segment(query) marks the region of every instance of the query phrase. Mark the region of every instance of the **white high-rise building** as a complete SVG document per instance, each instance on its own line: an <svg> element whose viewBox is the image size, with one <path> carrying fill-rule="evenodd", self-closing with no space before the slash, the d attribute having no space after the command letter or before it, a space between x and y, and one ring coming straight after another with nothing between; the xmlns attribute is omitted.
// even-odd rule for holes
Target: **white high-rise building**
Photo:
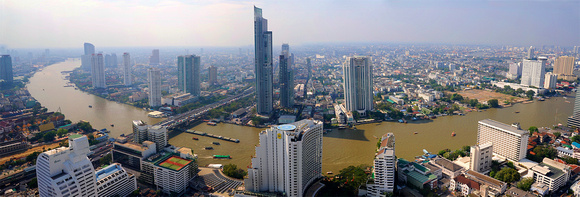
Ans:
<svg viewBox="0 0 580 197"><path fill-rule="evenodd" d="M556 88L557 80L558 75L551 73L553 72L549 72L545 74L544 86L542 87L545 89L554 90Z"/></svg>
<svg viewBox="0 0 580 197"><path fill-rule="evenodd" d="M41 197L58 196L97 196L97 191L95 171L92 164L86 155L90 152L88 138L81 135L73 135L69 137L69 147L62 147L53 149L42 153L38 155L36 166L39 193Z"/></svg>
<svg viewBox="0 0 580 197"><path fill-rule="evenodd" d="M534 46L530 46L528 50L527 57L527 59L533 59L535 55L535 51L533 47Z"/></svg>
<svg viewBox="0 0 580 197"><path fill-rule="evenodd" d="M139 143L139 144L147 140L147 133L148 125L141 120L133 120L132 124L133 132L134 142Z"/></svg>
<svg viewBox="0 0 580 197"><path fill-rule="evenodd" d="M121 164L117 163L114 163L96 172L96 182L97 192L99 197L112 196L127 196L137 189L137 181L136 177L132 174L127 173L124 168L121 167Z"/></svg>
<svg viewBox="0 0 580 197"><path fill-rule="evenodd" d="M150 107L154 107L161 106L161 96L162 98L161 91L161 76L160 71L152 68L149 68L148 73L149 97L149 103Z"/></svg>
<svg viewBox="0 0 580 197"><path fill-rule="evenodd" d="M366 110L373 110L373 95L372 88L373 90L372 75L372 68L371 61L370 57L362 56L355 56L353 57L348 57L343 66L344 84L344 92L345 96L346 108L349 111L356 111L360 114L366 114Z"/></svg>
<svg viewBox="0 0 580 197"><path fill-rule="evenodd" d="M92 67L91 62L92 64L91 58L92 56L95 52L95 48L93 44L89 43L84 43L84 53L81 57L81 67L83 71L91 71Z"/></svg>
<svg viewBox="0 0 580 197"><path fill-rule="evenodd" d="M92 55L91 60L91 67L92 65L91 74L92 84L93 88L106 88L106 83L104 65L104 60L103 56L101 53L97 54Z"/></svg>
<svg viewBox="0 0 580 197"><path fill-rule="evenodd" d="M473 146L471 146L470 151L470 170L471 170L482 173L487 171L491 169L491 166L493 154L493 143L489 142L489 143L482 144Z"/></svg>
<svg viewBox="0 0 580 197"><path fill-rule="evenodd" d="M493 152L498 155L506 158L512 161L519 161L525 158L527 150L527 145L529 134L527 131L522 130L518 127L512 125L512 126L493 120L489 119L485 119L478 122L478 135L477 144L485 144L491 142L493 145Z"/></svg>
<svg viewBox="0 0 580 197"><path fill-rule="evenodd" d="M131 86L132 84L132 67L131 63L130 54L128 53L124 53L123 56L123 73L124 85L127 86Z"/></svg>
<svg viewBox="0 0 580 197"><path fill-rule="evenodd" d="M256 153L255 157L251 159L252 163L248 171L248 178L244 179L246 190L254 192L281 192L288 196L302 197L309 185L322 176L322 144L323 123L319 121L306 119L286 125L274 126L259 133L260 145L256 147Z"/></svg>
<svg viewBox="0 0 580 197"><path fill-rule="evenodd" d="M366 184L369 192L369 196L380 196L385 192L393 192L395 187L394 183L396 178L395 175L396 167L395 144L395 138L393 133L388 133L381 138L381 144L379 149L375 156L374 163L373 174L374 172L374 184Z"/></svg>
<svg viewBox="0 0 580 197"><path fill-rule="evenodd" d="M520 62L518 63L510 63L509 67L508 78L515 79L521 76L522 74L522 63Z"/></svg>
<svg viewBox="0 0 580 197"><path fill-rule="evenodd" d="M544 84L545 66L544 67L545 60L544 58L540 58L537 60L531 60L527 59L523 60L522 73L521 81L520 85L534 86L538 88L542 88Z"/></svg>
<svg viewBox="0 0 580 197"><path fill-rule="evenodd" d="M153 126L149 127L147 132L148 134L148 140L151 141L155 143L157 148L157 152L159 152L167 146L168 136L166 127L158 125Z"/></svg>

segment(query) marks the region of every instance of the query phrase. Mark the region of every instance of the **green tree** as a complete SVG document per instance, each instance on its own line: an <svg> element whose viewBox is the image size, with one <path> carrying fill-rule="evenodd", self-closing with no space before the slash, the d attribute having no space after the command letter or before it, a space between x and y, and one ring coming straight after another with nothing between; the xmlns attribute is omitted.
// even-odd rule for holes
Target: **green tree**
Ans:
<svg viewBox="0 0 580 197"><path fill-rule="evenodd" d="M528 130L530 133L531 136L534 132L538 132L538 128L534 126L532 126L528 128Z"/></svg>
<svg viewBox="0 0 580 197"><path fill-rule="evenodd" d="M494 108L495 108L499 107L499 103L497 99L491 99L487 101L488 105Z"/></svg>
<svg viewBox="0 0 580 197"><path fill-rule="evenodd" d="M575 142L580 143L580 135L576 135L571 138L570 139Z"/></svg>
<svg viewBox="0 0 580 197"><path fill-rule="evenodd" d="M103 165L107 165L111 164L112 160L112 155L110 154L108 154L106 155L99 160L100 164Z"/></svg>
<svg viewBox="0 0 580 197"><path fill-rule="evenodd" d="M566 162L568 164L573 164L577 165L579 164L578 159L572 157L566 156L561 159Z"/></svg>
<svg viewBox="0 0 580 197"><path fill-rule="evenodd" d="M516 181L517 181L520 179L520 175L517 170L516 170L512 168L504 168L495 174L494 178L504 182L509 183Z"/></svg>
<svg viewBox="0 0 580 197"><path fill-rule="evenodd" d="M529 90L525 93L528 98L528 99L532 99L535 94L535 92L531 90Z"/></svg>
<svg viewBox="0 0 580 197"><path fill-rule="evenodd" d="M525 191L529 191L531 187L531 185L535 182L533 178L531 177L526 177L528 178L523 178L522 180L517 183L517 188L521 189Z"/></svg>
<svg viewBox="0 0 580 197"><path fill-rule="evenodd" d="M243 169L239 169L236 164L228 164L224 166L222 172L227 176L238 179L243 179L243 177L247 174Z"/></svg>
<svg viewBox="0 0 580 197"><path fill-rule="evenodd" d="M52 131L48 131L50 132L46 132L43 136L43 141L46 142L50 142L54 141L56 136L56 132Z"/></svg>
<svg viewBox="0 0 580 197"><path fill-rule="evenodd" d="M557 132L553 133L556 137L557 138L558 138L562 135L561 134L560 132Z"/></svg>
<svg viewBox="0 0 580 197"><path fill-rule="evenodd" d="M361 116L360 115L357 111L352 111L352 113L354 120L359 120Z"/></svg>
<svg viewBox="0 0 580 197"><path fill-rule="evenodd" d="M460 94L456 93L455 93L451 96L451 100L460 101L464 100L463 99L463 98Z"/></svg>
<svg viewBox="0 0 580 197"><path fill-rule="evenodd" d="M33 189L38 187L38 184L36 176L35 178L34 178L27 184L29 189Z"/></svg>
<svg viewBox="0 0 580 197"><path fill-rule="evenodd" d="M478 106L476 105L479 104L478 100L476 99L471 99L469 101L469 105L472 107Z"/></svg>
<svg viewBox="0 0 580 197"><path fill-rule="evenodd" d="M77 123L77 127L81 130L83 130L85 132L89 132L93 131L93 129L90 123L88 122L80 121L82 122Z"/></svg>

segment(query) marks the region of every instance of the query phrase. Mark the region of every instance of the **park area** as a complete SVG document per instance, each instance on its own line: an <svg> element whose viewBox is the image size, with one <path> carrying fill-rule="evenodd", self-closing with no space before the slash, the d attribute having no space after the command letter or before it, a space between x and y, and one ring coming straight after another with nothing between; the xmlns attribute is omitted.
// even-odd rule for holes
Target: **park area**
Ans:
<svg viewBox="0 0 580 197"><path fill-rule="evenodd" d="M499 104L499 105L506 106L505 101L509 101L510 104L526 101L526 99L524 98L509 95L491 91L487 90L473 89L469 89L471 90L464 90L457 93L464 97L468 97L470 99L476 99L481 103L487 102L488 100L493 99L497 99Z"/></svg>

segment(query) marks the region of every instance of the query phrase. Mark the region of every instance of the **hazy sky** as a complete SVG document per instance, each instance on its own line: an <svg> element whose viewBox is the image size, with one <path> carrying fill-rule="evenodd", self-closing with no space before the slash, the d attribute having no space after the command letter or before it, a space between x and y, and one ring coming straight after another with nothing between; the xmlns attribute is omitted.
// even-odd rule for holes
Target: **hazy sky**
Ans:
<svg viewBox="0 0 580 197"><path fill-rule="evenodd" d="M518 45L556 45L567 46L580 45L580 1L529 1L525 0L485 1L444 1L432 0L418 1L396 0L357 1L351 0L297 0L291 1L269 0L260 1L212 0L157 1L153 0L138 1L134 0L0 0L0 43L10 48L79 48L85 42L90 42L100 47L169 46L234 46L253 45L253 5L263 8L263 16L268 19L276 47L285 41L293 45L316 43L351 42L385 42Z"/></svg>

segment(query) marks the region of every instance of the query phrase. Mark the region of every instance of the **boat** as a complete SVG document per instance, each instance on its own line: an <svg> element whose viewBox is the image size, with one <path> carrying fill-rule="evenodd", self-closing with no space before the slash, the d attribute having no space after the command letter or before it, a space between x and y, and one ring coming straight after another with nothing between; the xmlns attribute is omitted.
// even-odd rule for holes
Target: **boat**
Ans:
<svg viewBox="0 0 580 197"><path fill-rule="evenodd" d="M544 101L545 99L541 97L537 99L539 100L537 101Z"/></svg>
<svg viewBox="0 0 580 197"><path fill-rule="evenodd" d="M414 132L414 134L418 134L418 132Z"/></svg>
<svg viewBox="0 0 580 197"><path fill-rule="evenodd" d="M346 126L339 126L338 129L346 129Z"/></svg>
<svg viewBox="0 0 580 197"><path fill-rule="evenodd" d="M214 126L218 125L217 124L217 123L211 121L207 123L207 125Z"/></svg>
<svg viewBox="0 0 580 197"><path fill-rule="evenodd" d="M200 140L196 137L192 137L193 140Z"/></svg>
<svg viewBox="0 0 580 197"><path fill-rule="evenodd" d="M213 147L205 147L205 150L213 150Z"/></svg>
<svg viewBox="0 0 580 197"><path fill-rule="evenodd" d="M452 132L451 136L452 134L452 137L456 136L455 132Z"/></svg>
<svg viewBox="0 0 580 197"><path fill-rule="evenodd" d="M231 159L230 155L213 155L213 158L216 159Z"/></svg>
<svg viewBox="0 0 580 197"><path fill-rule="evenodd" d="M519 111L515 111L514 113L521 113Z"/></svg>
<svg viewBox="0 0 580 197"><path fill-rule="evenodd" d="M112 127L114 127L114 124L109 125Z"/></svg>
<svg viewBox="0 0 580 197"><path fill-rule="evenodd" d="M216 145L220 145L220 143L218 142L212 142L212 144Z"/></svg>
<svg viewBox="0 0 580 197"><path fill-rule="evenodd" d="M332 171L328 171L327 174L333 174L333 172Z"/></svg>

